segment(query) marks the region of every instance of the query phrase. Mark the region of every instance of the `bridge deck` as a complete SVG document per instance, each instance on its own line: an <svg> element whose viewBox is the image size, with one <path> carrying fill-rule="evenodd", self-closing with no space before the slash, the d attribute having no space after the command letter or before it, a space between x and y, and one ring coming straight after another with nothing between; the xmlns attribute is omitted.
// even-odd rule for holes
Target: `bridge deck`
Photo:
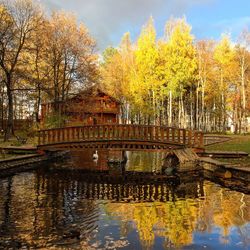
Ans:
<svg viewBox="0 0 250 250"><path fill-rule="evenodd" d="M39 131L39 144L38 148L44 149L53 147L54 148L86 148L90 147L105 148L113 147L111 148L134 149L155 149L176 148L189 147L198 149L203 147L203 132L175 128L171 127L157 126L135 125L105 124L103 125L90 125L74 127L69 127L52 129L42 130Z"/></svg>

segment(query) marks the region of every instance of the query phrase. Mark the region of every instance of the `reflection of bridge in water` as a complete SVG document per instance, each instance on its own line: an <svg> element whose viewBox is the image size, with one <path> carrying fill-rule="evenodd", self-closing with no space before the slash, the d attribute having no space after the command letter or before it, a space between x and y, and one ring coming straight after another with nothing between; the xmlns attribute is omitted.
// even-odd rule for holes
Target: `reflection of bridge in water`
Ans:
<svg viewBox="0 0 250 250"><path fill-rule="evenodd" d="M193 175L188 178L184 176L180 178L179 177L153 176L149 173L127 172L122 176L113 175L104 172L93 173L87 172L85 173L77 171L60 171L60 173L57 172L57 179L61 179L70 178L72 182L76 181L78 183L77 192L83 199L98 200L107 200L123 202L141 202L164 201L173 201L177 198L183 198L188 197L197 198L204 195L203 186L203 180L198 176ZM69 192L73 192L73 190L66 190ZM76 188L70 186L67 188Z"/></svg>
<svg viewBox="0 0 250 250"><path fill-rule="evenodd" d="M248 210L249 196L223 188L218 185L205 181L201 178L186 175L179 185L168 182L147 184L140 182L132 182L128 184L120 181L96 180L100 176L94 174L64 171L45 171L41 169L33 172L15 175L0 180L0 248L5 249L29 248L35 249L62 248L93 249L93 243L100 239L101 243L99 249L107 249L107 241L105 236L113 236L112 241L121 242L122 237L129 241L131 249L140 249L140 244L151 250L156 242L167 242L169 247L162 243L159 248L186 248L193 247L202 248L201 241L208 234L218 239L234 236L237 240L234 246L240 241L246 243L241 247L248 249L248 233L249 214ZM80 232L80 239L72 238L70 232ZM137 245L133 248L132 244L135 240L136 233L138 232ZM200 234L202 238L197 240L194 234ZM225 245L218 244L214 246L219 249ZM230 232L239 230L239 234L235 235Z"/></svg>
<svg viewBox="0 0 250 250"><path fill-rule="evenodd" d="M109 125L90 125L74 127L68 127L52 129L42 130L39 131L39 149L68 149L91 148L101 148L105 149L109 148L127 150L151 150L184 148L186 147L193 148L198 150L203 148L203 134L202 132L171 127L138 125L130 125L111 124Z"/></svg>

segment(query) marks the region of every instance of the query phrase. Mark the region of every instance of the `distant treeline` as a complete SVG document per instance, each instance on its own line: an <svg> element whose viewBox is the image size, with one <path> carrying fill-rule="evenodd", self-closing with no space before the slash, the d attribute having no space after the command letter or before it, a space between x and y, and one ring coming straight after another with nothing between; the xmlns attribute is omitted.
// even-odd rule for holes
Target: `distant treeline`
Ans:
<svg viewBox="0 0 250 250"><path fill-rule="evenodd" d="M70 94L78 92L89 84L97 83L101 88L122 102L122 118L124 122L147 124L158 124L204 130L208 131L225 132L231 120L236 133L247 132L247 118L250 108L249 65L250 61L249 50L250 36L247 30L243 31L236 44L230 41L230 37L223 35L219 42L209 40L197 41L191 33L191 27L187 24L185 19L170 19L166 24L164 37L157 40L152 17L142 30L141 34L135 43L131 43L129 33L125 34L118 48L106 48L101 60L95 52L95 41L90 35L84 24L78 23L74 15L63 12L53 12L50 16L45 15L40 5L31 0L0 0L0 115L2 120L7 119L5 140L9 138L13 132L13 119L21 119L33 116L38 123L41 102L56 102L66 100Z"/></svg>
<svg viewBox="0 0 250 250"><path fill-rule="evenodd" d="M247 116L250 110L250 88L249 81L250 73L249 69L250 59L250 54L248 50L250 45L250 34L247 30L243 31L234 46L229 36L223 34L220 41L216 42L211 40L195 40L191 32L191 27L184 19L171 19L166 23L164 37L157 40L154 24L152 16L143 29L135 44L131 42L129 32L124 35L118 48L107 48L103 55L104 61L101 67L102 81L105 89L123 102L123 116L127 121L135 123L159 124L196 129L212 132L225 132L231 123L235 133L247 132Z"/></svg>
<svg viewBox="0 0 250 250"><path fill-rule="evenodd" d="M87 29L81 22L79 25L74 15L62 12L53 12L48 18L44 13L41 7L35 2L31 0L0 0L0 83L1 101L0 105L3 120L7 115L6 140L10 137L13 132L13 119L21 114L25 112L25 116L34 115L37 121L39 120L39 108L42 101L52 101L56 102L66 99L70 92L79 90L84 85L97 81L98 71L97 61L98 57L95 54L95 42L89 34Z"/></svg>

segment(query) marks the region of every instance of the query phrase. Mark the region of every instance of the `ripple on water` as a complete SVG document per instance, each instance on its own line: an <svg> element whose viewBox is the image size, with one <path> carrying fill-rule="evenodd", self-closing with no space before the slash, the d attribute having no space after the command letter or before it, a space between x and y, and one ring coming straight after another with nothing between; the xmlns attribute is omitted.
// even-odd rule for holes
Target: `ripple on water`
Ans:
<svg viewBox="0 0 250 250"><path fill-rule="evenodd" d="M84 249L147 249L182 248L193 249L201 247L216 249L225 249L229 247L233 249L246 249L249 245L250 241L248 233L250 228L249 219L250 221L249 207L250 199L249 195L227 189L208 181L199 180L181 184L173 187L167 183L160 184L120 183L113 184L109 183L87 182L87 178L55 172L47 173L41 171L19 174L0 180L0 248L12 248L27 247L51 249L55 248Z"/></svg>

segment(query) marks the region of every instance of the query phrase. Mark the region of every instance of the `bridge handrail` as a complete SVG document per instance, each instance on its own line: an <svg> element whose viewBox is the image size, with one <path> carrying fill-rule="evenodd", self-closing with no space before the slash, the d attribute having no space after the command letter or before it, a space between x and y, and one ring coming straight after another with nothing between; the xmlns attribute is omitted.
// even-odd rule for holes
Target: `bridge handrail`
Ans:
<svg viewBox="0 0 250 250"><path fill-rule="evenodd" d="M84 141L116 140L125 140L129 141L133 140L138 141L165 143L176 144L199 148L203 148L204 145L203 140L203 133L199 131L195 131L191 130L178 128L174 127L160 126L148 125L124 124L101 124L97 125L92 125L76 126L60 128L45 129L38 131L38 144L41 145L69 142Z"/></svg>

